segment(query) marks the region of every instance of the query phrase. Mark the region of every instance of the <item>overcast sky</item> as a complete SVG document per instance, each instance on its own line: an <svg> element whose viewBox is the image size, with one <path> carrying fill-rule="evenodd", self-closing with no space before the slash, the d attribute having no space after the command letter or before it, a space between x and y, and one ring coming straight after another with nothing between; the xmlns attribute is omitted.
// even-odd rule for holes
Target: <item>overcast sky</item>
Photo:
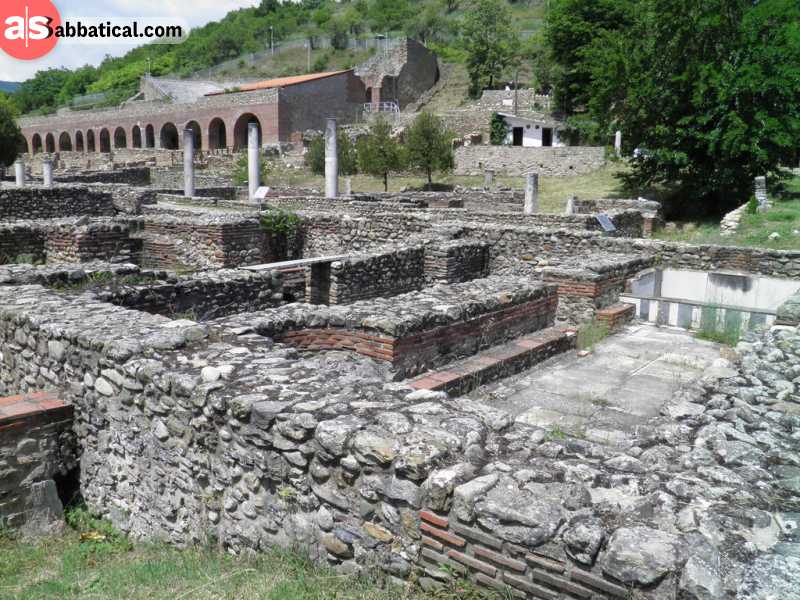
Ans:
<svg viewBox="0 0 800 600"><path fill-rule="evenodd" d="M90 16L104 18L155 18L170 24L170 19L178 19L192 27L196 27L221 18L229 11L258 4L258 0L54 0L63 20L83 16ZM33 76L38 70L62 66L73 68L87 64L98 65L107 53L116 56L123 54L136 45L121 45L117 43L106 45L67 44L63 40L58 43L53 51L43 58L33 61L22 61L11 58L0 50L0 80L9 81L22 81Z"/></svg>

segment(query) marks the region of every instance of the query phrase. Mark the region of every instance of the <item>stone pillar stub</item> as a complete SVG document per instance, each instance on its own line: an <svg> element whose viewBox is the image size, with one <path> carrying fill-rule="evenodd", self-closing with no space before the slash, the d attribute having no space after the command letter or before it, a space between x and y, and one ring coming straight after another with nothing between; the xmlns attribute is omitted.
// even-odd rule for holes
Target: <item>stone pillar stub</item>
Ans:
<svg viewBox="0 0 800 600"><path fill-rule="evenodd" d="M248 174L249 198L252 202L255 198L256 192L260 186L260 163L259 132L257 123L249 123L248 128Z"/></svg>
<svg viewBox="0 0 800 600"><path fill-rule="evenodd" d="M52 188L54 184L53 181L53 161L50 159L43 159L42 163L42 167L43 183L46 188Z"/></svg>
<svg viewBox="0 0 800 600"><path fill-rule="evenodd" d="M351 196L352 194L352 181L351 177L345 177L344 180L344 195L347 196Z"/></svg>
<svg viewBox="0 0 800 600"><path fill-rule="evenodd" d="M525 199L524 208L524 214L531 215L539 212L539 201L538 197L539 189L538 173L528 173L526 177Z"/></svg>
<svg viewBox="0 0 800 600"><path fill-rule="evenodd" d="M25 176L25 165L23 159L19 158L14 164L15 172L15 179L17 187L25 187L26 183Z"/></svg>
<svg viewBox="0 0 800 600"><path fill-rule="evenodd" d="M494 184L494 170L490 169L484 169L484 189L491 189Z"/></svg>
<svg viewBox="0 0 800 600"><path fill-rule="evenodd" d="M622 132L618 130L615 134L615 139L614 144L615 152L618 157L622 155Z"/></svg>
<svg viewBox="0 0 800 600"><path fill-rule="evenodd" d="M193 130L188 128L183 130L184 165L184 197L193 197L195 194L195 178L193 157L194 153L195 143Z"/></svg>
<svg viewBox="0 0 800 600"><path fill-rule="evenodd" d="M565 215L570 215L574 214L574 205L576 198L577 200L576 196L569 197L566 204Z"/></svg>
<svg viewBox="0 0 800 600"><path fill-rule="evenodd" d="M337 120L334 118L329 118L326 123L325 138L325 182L326 198L331 199L337 198L338 194L338 167L337 144Z"/></svg>

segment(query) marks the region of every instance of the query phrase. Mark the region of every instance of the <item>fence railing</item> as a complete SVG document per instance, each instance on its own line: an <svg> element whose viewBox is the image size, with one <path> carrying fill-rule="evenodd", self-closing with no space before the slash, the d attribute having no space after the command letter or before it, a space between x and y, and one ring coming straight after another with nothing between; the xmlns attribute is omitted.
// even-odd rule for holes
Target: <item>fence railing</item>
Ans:
<svg viewBox="0 0 800 600"><path fill-rule="evenodd" d="M382 113L399 113L400 111L398 103L393 101L389 102L364 103L363 111L365 114Z"/></svg>

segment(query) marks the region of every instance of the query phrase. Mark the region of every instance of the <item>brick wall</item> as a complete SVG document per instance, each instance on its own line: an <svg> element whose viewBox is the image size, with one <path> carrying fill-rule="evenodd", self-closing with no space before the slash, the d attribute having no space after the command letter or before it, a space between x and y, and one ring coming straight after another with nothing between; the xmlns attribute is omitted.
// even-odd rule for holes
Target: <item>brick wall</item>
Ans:
<svg viewBox="0 0 800 600"><path fill-rule="evenodd" d="M0 398L0 509L0 526L21 527L27 524L40 529L61 517L62 506L58 495L54 478L67 473L76 465L75 441L72 431L73 408L50 393L39 392ZM59 349L51 345L50 353Z"/></svg>
<svg viewBox="0 0 800 600"><path fill-rule="evenodd" d="M15 223L0 224L0 264L8 264L18 262L44 262L46 257L45 250L45 242L48 228L36 224L19 222Z"/></svg>
<svg viewBox="0 0 800 600"><path fill-rule="evenodd" d="M141 245L140 240L131 238L128 226L124 224L110 222L93 224L79 227L67 225L54 228L47 232L45 244L45 251L48 263L79 263L97 260L103 261L114 260L125 262L138 262Z"/></svg>
<svg viewBox="0 0 800 600"><path fill-rule="evenodd" d="M489 245L483 242L473 242L462 240L457 240L449 242L428 244L425 249L425 275L427 284L440 283L458 283L488 276L489 272Z"/></svg>

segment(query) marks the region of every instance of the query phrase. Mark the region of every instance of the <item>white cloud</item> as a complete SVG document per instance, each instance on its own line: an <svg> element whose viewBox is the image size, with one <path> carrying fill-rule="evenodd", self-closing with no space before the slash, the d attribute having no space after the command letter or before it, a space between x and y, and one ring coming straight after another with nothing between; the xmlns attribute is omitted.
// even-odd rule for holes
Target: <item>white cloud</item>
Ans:
<svg viewBox="0 0 800 600"><path fill-rule="evenodd" d="M190 26L196 27L225 16L229 11L256 5L259 0L79 0L54 0L63 18L84 16L107 17L134 17L163 18L168 25L170 18L188 21ZM73 68L88 64L98 65L107 54L118 56L123 54L136 45L111 44L107 46L95 45L79 45L59 43L53 51L43 58L33 61L22 61L14 59L0 51L0 80L11 81L21 81L32 77L36 71L53 67L63 67Z"/></svg>

